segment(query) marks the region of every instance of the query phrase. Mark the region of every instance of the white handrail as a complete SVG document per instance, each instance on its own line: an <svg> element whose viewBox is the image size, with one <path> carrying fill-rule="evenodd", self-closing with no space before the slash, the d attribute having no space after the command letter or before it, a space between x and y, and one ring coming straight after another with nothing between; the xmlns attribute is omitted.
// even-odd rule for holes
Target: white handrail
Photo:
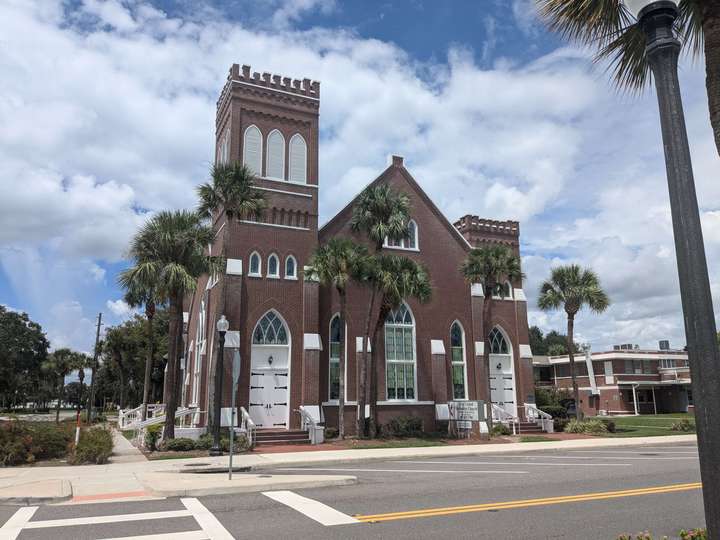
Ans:
<svg viewBox="0 0 720 540"><path fill-rule="evenodd" d="M250 448L254 447L255 442L255 438L256 426L250 416L248 412L244 407L240 407L241 419L241 429L244 429L249 441Z"/></svg>
<svg viewBox="0 0 720 540"><path fill-rule="evenodd" d="M492 402L492 410L493 418L495 418L501 423L508 424L512 425L513 435L516 435L516 427L518 420L518 418L508 412L502 407Z"/></svg>
<svg viewBox="0 0 720 540"><path fill-rule="evenodd" d="M528 421L536 422L546 433L554 433L554 422L552 416L538 408L533 404L529 403L525 403L524 406Z"/></svg>
<svg viewBox="0 0 720 540"><path fill-rule="evenodd" d="M121 430L126 429L136 429L142 421L143 404L133 409L119 410L118 419L118 426ZM165 406L164 404L147 404L147 419L145 420L164 414Z"/></svg>
<svg viewBox="0 0 720 540"><path fill-rule="evenodd" d="M300 406L297 411L301 417L301 426L303 430L307 430L312 444L320 444L324 442L324 426L319 424L308 410L304 406Z"/></svg>

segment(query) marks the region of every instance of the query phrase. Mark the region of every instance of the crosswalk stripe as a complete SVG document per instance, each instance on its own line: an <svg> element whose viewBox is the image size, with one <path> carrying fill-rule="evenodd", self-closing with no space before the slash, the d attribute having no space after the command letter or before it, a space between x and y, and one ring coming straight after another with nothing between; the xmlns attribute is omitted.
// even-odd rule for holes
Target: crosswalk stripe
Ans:
<svg viewBox="0 0 720 540"><path fill-rule="evenodd" d="M270 492L263 492L262 494L295 510L325 526L341 525L359 523L356 519L316 500L301 496L291 491L272 491Z"/></svg>
<svg viewBox="0 0 720 540"><path fill-rule="evenodd" d="M234 540L234 538L213 514L196 498L181 498L181 502L188 510L207 535L210 540Z"/></svg>
<svg viewBox="0 0 720 540"><path fill-rule="evenodd" d="M23 528L25 528L27 524L37 510L37 506L21 508L13 514L10 518L0 529L0 540L16 540Z"/></svg>
<svg viewBox="0 0 720 540"><path fill-rule="evenodd" d="M28 522L23 525L22 529L32 529L84 525L151 520L192 516L191 512L187 510L178 510L176 511L170 511L128 514L98 516L60 519Z"/></svg>
<svg viewBox="0 0 720 540"><path fill-rule="evenodd" d="M101 540L209 540L209 537L205 531L201 530L191 531L144 535L128 537L105 538Z"/></svg>

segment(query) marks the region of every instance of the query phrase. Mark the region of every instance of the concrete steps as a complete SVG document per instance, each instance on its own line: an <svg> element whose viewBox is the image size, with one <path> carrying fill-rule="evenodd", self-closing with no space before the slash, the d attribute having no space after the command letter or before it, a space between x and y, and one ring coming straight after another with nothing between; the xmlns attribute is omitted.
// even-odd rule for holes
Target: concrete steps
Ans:
<svg viewBox="0 0 720 540"><path fill-rule="evenodd" d="M255 436L256 446L284 445L293 444L310 444L309 432L301 430L286 430L264 429L260 429L256 431Z"/></svg>
<svg viewBox="0 0 720 540"><path fill-rule="evenodd" d="M521 435L524 434L540 434L544 433L541 427L536 424L537 423L531 422L521 422L515 425Z"/></svg>

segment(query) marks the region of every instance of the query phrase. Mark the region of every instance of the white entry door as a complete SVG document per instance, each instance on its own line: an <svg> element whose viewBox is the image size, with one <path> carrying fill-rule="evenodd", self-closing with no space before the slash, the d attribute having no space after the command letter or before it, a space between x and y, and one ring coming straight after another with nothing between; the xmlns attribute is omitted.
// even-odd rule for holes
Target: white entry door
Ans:
<svg viewBox="0 0 720 540"><path fill-rule="evenodd" d="M285 323L275 311L269 311L258 322L253 333L253 343L251 353L251 370L248 412L258 428L287 429L289 424L289 375L290 337Z"/></svg>
<svg viewBox="0 0 720 540"><path fill-rule="evenodd" d="M490 374L489 374L491 393L491 402L503 408L505 411L513 416L517 416L517 410L515 386L514 375L512 365L512 356L508 354L490 354Z"/></svg>

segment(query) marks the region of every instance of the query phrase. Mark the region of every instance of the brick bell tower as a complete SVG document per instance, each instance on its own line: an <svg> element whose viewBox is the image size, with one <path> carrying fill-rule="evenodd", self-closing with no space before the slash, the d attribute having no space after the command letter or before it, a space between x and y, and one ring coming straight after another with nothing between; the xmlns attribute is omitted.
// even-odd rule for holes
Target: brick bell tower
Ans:
<svg viewBox="0 0 720 540"><path fill-rule="evenodd" d="M293 412L301 404L318 404L319 352L322 346L318 334L318 283L305 279L303 271L318 244L318 134L320 83L306 78L301 80L268 73L252 73L250 67L233 64L217 103L216 124L216 163L241 161L256 174L256 187L263 191L268 205L262 218L224 224L230 227L227 246L226 301L225 313L236 335L242 360L242 371L238 389L238 405L246 408L255 422L265 428L286 429L299 426L299 416ZM229 407L231 351L226 347L223 407Z"/></svg>

